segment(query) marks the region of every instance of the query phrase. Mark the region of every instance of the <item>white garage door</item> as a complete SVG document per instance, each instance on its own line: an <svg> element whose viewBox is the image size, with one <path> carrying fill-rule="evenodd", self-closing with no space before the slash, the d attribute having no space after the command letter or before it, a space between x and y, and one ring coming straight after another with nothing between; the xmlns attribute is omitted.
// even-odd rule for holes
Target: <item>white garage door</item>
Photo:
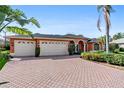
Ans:
<svg viewBox="0 0 124 93"><path fill-rule="evenodd" d="M68 42L62 41L41 41L40 44L40 56L44 56L53 55L68 55Z"/></svg>
<svg viewBox="0 0 124 93"><path fill-rule="evenodd" d="M15 56L34 56L35 54L35 41L19 40L15 40L14 42L14 46Z"/></svg>

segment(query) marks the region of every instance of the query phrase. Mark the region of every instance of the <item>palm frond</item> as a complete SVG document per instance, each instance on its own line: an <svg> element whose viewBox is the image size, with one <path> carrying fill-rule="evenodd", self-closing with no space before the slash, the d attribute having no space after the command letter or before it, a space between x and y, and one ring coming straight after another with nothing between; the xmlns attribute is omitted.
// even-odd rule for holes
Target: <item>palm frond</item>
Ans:
<svg viewBox="0 0 124 93"><path fill-rule="evenodd" d="M0 12L7 14L8 16L12 14L12 8L10 6L6 5L1 5L0 8Z"/></svg>
<svg viewBox="0 0 124 93"><path fill-rule="evenodd" d="M0 12L0 23L4 21L5 19L5 15L6 17L5 13Z"/></svg>
<svg viewBox="0 0 124 93"><path fill-rule="evenodd" d="M17 18L15 19L17 23L23 27L24 26L27 24L29 24L29 21L26 19Z"/></svg>
<svg viewBox="0 0 124 93"><path fill-rule="evenodd" d="M107 11L109 14L110 16L110 13L115 12L115 11L112 7L111 5L107 5L105 6Z"/></svg>
<svg viewBox="0 0 124 93"><path fill-rule="evenodd" d="M100 11L103 7L103 5L97 5L97 11L100 12Z"/></svg>
<svg viewBox="0 0 124 93"><path fill-rule="evenodd" d="M31 37L32 33L32 32L25 28L21 28L14 26L7 26L6 29L6 31L11 32L18 34L25 35L30 35Z"/></svg>
<svg viewBox="0 0 124 93"><path fill-rule="evenodd" d="M39 28L40 28L40 25L38 21L33 17L29 19L29 23L30 22L35 25Z"/></svg>
<svg viewBox="0 0 124 93"><path fill-rule="evenodd" d="M26 19L27 18L23 11L19 10L20 9L16 9L12 11L13 13L13 15L22 17Z"/></svg>
<svg viewBox="0 0 124 93"><path fill-rule="evenodd" d="M97 27L100 32L102 31L100 27L101 22L100 18L100 14L97 22Z"/></svg>

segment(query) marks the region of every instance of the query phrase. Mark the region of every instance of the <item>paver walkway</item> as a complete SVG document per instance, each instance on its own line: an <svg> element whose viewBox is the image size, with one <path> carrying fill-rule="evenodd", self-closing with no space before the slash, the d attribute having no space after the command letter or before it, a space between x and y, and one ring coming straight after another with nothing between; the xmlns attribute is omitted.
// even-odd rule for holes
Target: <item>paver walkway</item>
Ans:
<svg viewBox="0 0 124 93"><path fill-rule="evenodd" d="M118 87L124 87L124 71L101 65L96 63L88 62L84 61L78 57L76 56L68 57L70 56L63 56L59 57L51 57L31 58L25 58L21 61L11 62L7 63L5 67L0 72L0 87L12 87L17 88L15 87L24 88L41 88L39 87L52 88L81 88L79 87L86 88L106 88L104 87L108 88L113 87L113 88Z"/></svg>

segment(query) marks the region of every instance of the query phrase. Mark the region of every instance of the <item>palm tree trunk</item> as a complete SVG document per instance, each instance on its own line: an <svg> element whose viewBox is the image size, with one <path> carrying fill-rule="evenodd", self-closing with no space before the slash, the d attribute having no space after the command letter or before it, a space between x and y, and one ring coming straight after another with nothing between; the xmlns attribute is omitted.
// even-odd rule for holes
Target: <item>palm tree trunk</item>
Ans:
<svg viewBox="0 0 124 93"><path fill-rule="evenodd" d="M108 55L109 51L109 28L106 23L106 52Z"/></svg>

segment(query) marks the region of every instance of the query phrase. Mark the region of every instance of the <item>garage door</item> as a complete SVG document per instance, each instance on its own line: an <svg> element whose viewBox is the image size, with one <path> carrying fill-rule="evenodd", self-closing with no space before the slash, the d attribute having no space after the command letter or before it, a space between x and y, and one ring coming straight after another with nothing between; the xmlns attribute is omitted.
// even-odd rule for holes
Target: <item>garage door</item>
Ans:
<svg viewBox="0 0 124 93"><path fill-rule="evenodd" d="M44 56L55 55L68 55L68 42L63 41L65 42L59 41L41 41L40 44L40 56Z"/></svg>
<svg viewBox="0 0 124 93"><path fill-rule="evenodd" d="M35 54L35 41L19 40L15 40L14 43L15 43L14 46L15 56L34 56Z"/></svg>

